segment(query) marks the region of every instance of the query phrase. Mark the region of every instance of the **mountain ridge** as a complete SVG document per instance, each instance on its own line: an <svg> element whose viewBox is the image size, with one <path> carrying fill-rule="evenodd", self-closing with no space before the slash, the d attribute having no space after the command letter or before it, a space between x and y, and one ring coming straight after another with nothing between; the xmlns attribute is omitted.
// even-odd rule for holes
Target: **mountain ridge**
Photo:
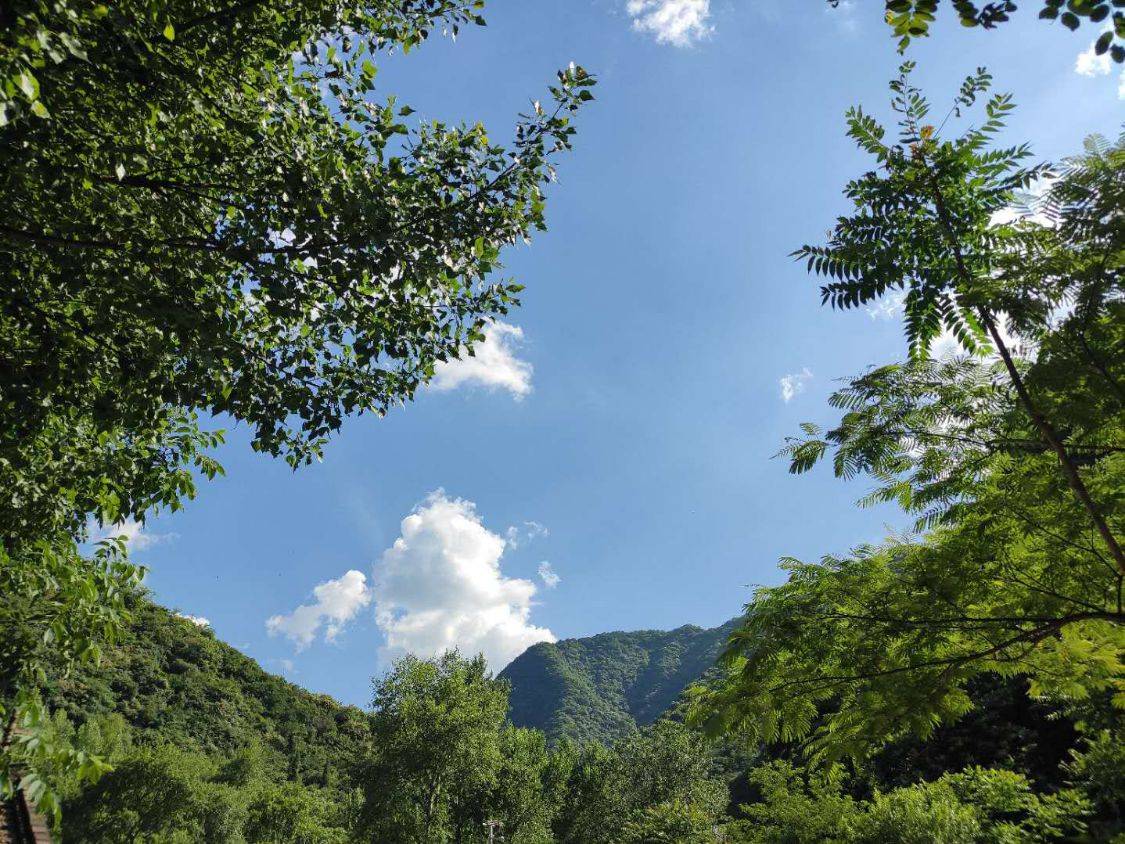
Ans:
<svg viewBox="0 0 1125 844"><path fill-rule="evenodd" d="M512 685L508 718L517 726L534 727L544 731L553 743L565 738L575 741L612 741L656 720L671 708L685 688L710 670L739 619L735 618L711 629L689 624L670 630L614 631L531 646L498 674Z"/></svg>

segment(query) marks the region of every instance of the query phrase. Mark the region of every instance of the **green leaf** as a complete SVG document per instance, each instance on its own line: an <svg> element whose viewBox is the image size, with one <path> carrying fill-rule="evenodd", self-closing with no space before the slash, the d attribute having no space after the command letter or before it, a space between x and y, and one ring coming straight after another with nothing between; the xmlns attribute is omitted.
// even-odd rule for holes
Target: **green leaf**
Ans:
<svg viewBox="0 0 1125 844"><path fill-rule="evenodd" d="M19 89L29 101L33 101L37 99L39 95L39 83L35 76L27 70L21 70L16 77L16 81Z"/></svg>
<svg viewBox="0 0 1125 844"><path fill-rule="evenodd" d="M169 41L174 41L175 37L175 30L172 24L170 22L163 28L163 37Z"/></svg>

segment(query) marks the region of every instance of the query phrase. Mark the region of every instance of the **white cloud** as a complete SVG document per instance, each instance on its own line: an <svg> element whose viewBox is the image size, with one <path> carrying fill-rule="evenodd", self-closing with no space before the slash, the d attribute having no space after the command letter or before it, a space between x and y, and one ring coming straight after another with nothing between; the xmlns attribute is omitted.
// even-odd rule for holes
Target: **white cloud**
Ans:
<svg viewBox="0 0 1125 844"><path fill-rule="evenodd" d="M130 518L114 525L102 527L91 526L89 534L89 543L95 543L118 537L123 538L127 549L131 552L145 550L155 545L176 539L178 535L174 533L166 533L162 534L146 531L143 524Z"/></svg>
<svg viewBox="0 0 1125 844"><path fill-rule="evenodd" d="M430 657L456 647L466 654L483 653L493 670L499 670L535 642L557 640L550 630L530 624L531 602L538 588L529 580L505 577L499 565L506 546L504 539L485 528L472 502L449 498L438 489L401 522L401 536L384 553L373 578L377 623L386 637L385 655L390 659L405 652Z"/></svg>
<svg viewBox="0 0 1125 844"><path fill-rule="evenodd" d="M789 403L797 394L804 392L806 383L813 377L812 373L806 366L798 373L788 374L779 379L779 386L782 399L785 403Z"/></svg>
<svg viewBox="0 0 1125 844"><path fill-rule="evenodd" d="M364 607L371 602L372 596L364 574L352 569L339 578L322 582L313 589L314 603L298 606L292 613L272 616L265 623L270 636L281 634L292 640L299 650L304 650L313 642L322 628L324 641L333 642L346 624Z"/></svg>
<svg viewBox="0 0 1125 844"><path fill-rule="evenodd" d="M1074 71L1080 75L1090 77L1109 76L1113 71L1114 65L1108 52L1098 55L1093 42L1088 49L1077 56ZM1125 101L1125 70L1121 70L1118 79L1117 97ZM1105 31L1113 28L1107 27Z"/></svg>
<svg viewBox="0 0 1125 844"><path fill-rule="evenodd" d="M544 584L548 588L555 588L561 581L561 577L554 571L550 561L541 561L538 567L538 573Z"/></svg>
<svg viewBox="0 0 1125 844"><path fill-rule="evenodd" d="M211 626L210 620L205 617L175 612L174 615L190 622L198 627L203 628Z"/></svg>
<svg viewBox="0 0 1125 844"><path fill-rule="evenodd" d="M473 357L466 353L463 357L437 363L430 385L434 390L447 391L463 386L481 386L491 390L500 389L508 390L517 399L522 398L531 392L533 368L531 364L515 356L515 348L523 338L522 328L499 321L494 321L484 329L485 339L475 345Z"/></svg>
<svg viewBox="0 0 1125 844"><path fill-rule="evenodd" d="M509 526L505 533L506 546L514 550L538 538L549 535L549 530L543 525L535 521L526 521L520 526Z"/></svg>
<svg viewBox="0 0 1125 844"><path fill-rule="evenodd" d="M708 36L714 29L709 25L710 11L710 0L627 0L626 11L631 16L634 29L653 36L658 43L666 43L685 48Z"/></svg>
<svg viewBox="0 0 1125 844"><path fill-rule="evenodd" d="M874 320L886 320L895 319L903 313L905 294L900 292L882 296L875 304L865 309L868 315Z"/></svg>
<svg viewBox="0 0 1125 844"><path fill-rule="evenodd" d="M1083 76L1092 77L1108 75L1111 71L1111 60L1108 52L1101 55L1097 54L1092 43L1089 48L1077 56L1075 67L1075 72Z"/></svg>
<svg viewBox="0 0 1125 844"><path fill-rule="evenodd" d="M292 674L295 673L295 665L292 659L284 658L279 661L279 662L284 671L288 674Z"/></svg>

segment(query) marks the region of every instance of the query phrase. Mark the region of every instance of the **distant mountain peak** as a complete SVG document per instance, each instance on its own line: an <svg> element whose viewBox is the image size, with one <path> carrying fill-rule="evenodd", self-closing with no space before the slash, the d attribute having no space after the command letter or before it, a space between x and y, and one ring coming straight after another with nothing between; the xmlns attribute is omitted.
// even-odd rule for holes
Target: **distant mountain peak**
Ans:
<svg viewBox="0 0 1125 844"><path fill-rule="evenodd" d="M511 683L509 716L515 725L541 728L553 742L560 739L612 741L656 720L674 704L684 689L711 668L739 619L733 619L718 627L707 629L688 624L669 631L651 630L612 632L532 646L499 674Z"/></svg>

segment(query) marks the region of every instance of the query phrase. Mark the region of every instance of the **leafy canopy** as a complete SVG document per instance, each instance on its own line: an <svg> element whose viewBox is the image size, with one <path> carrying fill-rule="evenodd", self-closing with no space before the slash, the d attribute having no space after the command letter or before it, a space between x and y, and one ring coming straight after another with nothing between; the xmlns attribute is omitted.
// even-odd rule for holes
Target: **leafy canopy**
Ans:
<svg viewBox="0 0 1125 844"><path fill-rule="evenodd" d="M57 664L93 659L121 622L120 599L140 578L120 547L87 558L76 551L92 520L108 526L193 497L196 480L222 472L210 453L222 440L222 431L204 431L201 418L219 415L248 424L254 448L300 465L319 458L326 441L348 415L385 413L410 399L440 361L471 352L489 323L518 303L519 284L496 278L500 250L544 228L545 186L554 176L552 159L572 145L571 114L592 97L593 77L574 65L559 72L545 105L535 101L518 120L510 143L497 143L482 125L411 120L412 109L377 89L378 57L392 50L411 51L436 30L455 35L465 25L483 23L476 0L376 0L359 5L323 0L279 4L184 0L103 4L60 0L16 0L0 9L0 475L0 542L17 662L6 664L0 716L32 711L35 681L48 657ZM35 782L30 738L22 753L25 784ZM4 788L11 787L9 745L3 743Z"/></svg>
<svg viewBox="0 0 1125 844"><path fill-rule="evenodd" d="M1109 21L1106 30L1100 34L1095 43L1096 54L1101 55L1108 51L1116 63L1125 62L1125 12L1121 11L1125 4L1119 0L1043 0L1039 18L1050 21L1055 19L1069 30L1076 30L1084 22L1095 24ZM885 20L899 40L899 49L903 52L913 38L928 36L942 0L885 0ZM974 2L970 0L950 0L950 4L963 27L992 29L1010 20L1011 15L1019 9L1015 0L993 0L989 2ZM828 0L829 6L838 7L841 0Z"/></svg>
<svg viewBox="0 0 1125 844"><path fill-rule="evenodd" d="M1117 706L1125 705L1125 634L1119 542L1125 517L1125 355L1122 283L1125 231L1119 209L1125 163L1125 144L1091 139L1085 152L1054 170L1056 181L1021 214L1010 211L1016 189L1045 167L1024 168L1025 147L992 151L985 146L1007 97L988 101L984 126L950 142L921 122L928 106L903 77L892 86L902 120L900 144L885 145L883 127L857 109L848 116L853 136L881 165L848 186L856 212L839 220L827 247L803 247L812 269L831 277L822 289L826 301L848 308L901 289L913 359L850 379L830 400L844 416L827 432L811 424L784 449L794 472L806 472L830 454L838 477L867 475L879 485L862 503L897 502L930 531L811 563L787 560L788 582L757 593L723 657L727 677L709 689L696 689L694 717L716 732L745 731L764 740L807 741L815 758L863 757L889 740L911 733L924 737L969 710L968 681L984 673L1028 676L1032 694L1073 706L1114 695ZM931 361L927 348L943 326L974 353ZM979 72L964 87L956 108L964 108L988 80Z"/></svg>
<svg viewBox="0 0 1125 844"><path fill-rule="evenodd" d="M175 500L161 484L169 469L192 463L202 445L190 436L195 413L224 414L251 426L255 448L299 464L318 457L325 440L350 413L382 413L410 398L439 361L461 354L481 338L484 325L516 303L519 284L491 280L501 248L544 226L544 183L553 175L549 158L571 144L570 113L591 96L592 77L576 66L560 72L549 108L536 103L518 122L511 145L496 144L482 126L408 122L412 109L377 91L375 57L398 46L407 51L437 27L452 31L477 18L473 5L459 0L424 0L356 6L318 0L278 6L173 1L112 6L18 3L1 42L18 78L32 76L42 117L11 100L0 155L0 270L7 281L0 320L2 485L17 492L0 513L4 532L83 521L90 512L114 518ZM128 469L122 482L107 464L110 453ZM57 453L46 472L36 469L43 453ZM57 488L70 475L69 496Z"/></svg>

